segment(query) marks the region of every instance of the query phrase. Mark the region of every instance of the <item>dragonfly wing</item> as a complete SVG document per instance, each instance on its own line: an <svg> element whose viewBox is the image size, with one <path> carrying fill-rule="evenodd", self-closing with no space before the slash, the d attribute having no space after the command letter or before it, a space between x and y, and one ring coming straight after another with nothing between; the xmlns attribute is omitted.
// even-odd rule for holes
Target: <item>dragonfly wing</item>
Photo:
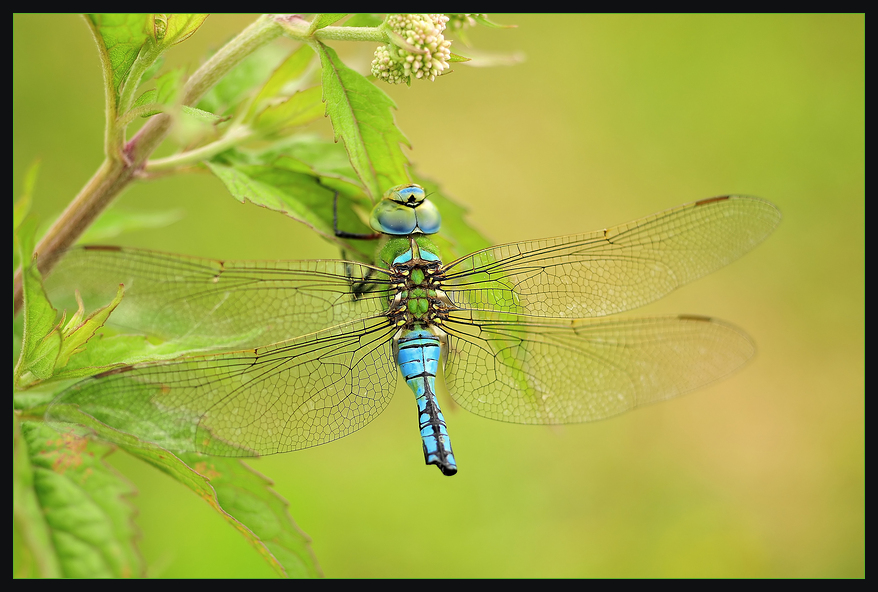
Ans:
<svg viewBox="0 0 878 592"><path fill-rule="evenodd" d="M395 390L398 374L391 350L392 327L384 317L357 321L258 349L184 358L168 363L129 366L87 379L66 390L52 404L47 414L53 422L62 422L83 412L112 427L174 451L195 451L218 456L257 456L303 449L335 440L360 429L383 411Z"/></svg>
<svg viewBox="0 0 878 592"><path fill-rule="evenodd" d="M707 317L682 316L624 319L589 319L570 321L535 319L523 322L510 316L509 320L475 321L458 311L443 327L449 336L445 375L447 387L455 400L464 408L483 417L521 424L554 424L584 422L606 418L639 406L673 397L720 379L743 365L754 354L754 346L748 336L733 326Z"/></svg>
<svg viewBox="0 0 878 592"><path fill-rule="evenodd" d="M454 303L463 309L517 313L545 317L584 318L608 315L640 307L739 258L763 241L780 222L780 213L771 203L757 198L741 196L726 196L694 202L623 225L590 233L549 239L506 244L479 251L446 265L443 287Z"/></svg>
<svg viewBox="0 0 878 592"><path fill-rule="evenodd" d="M76 306L61 299L72 297L74 288L79 290L90 307L103 306L112 299L120 283L125 285L125 297L110 319L115 325L168 339L205 338L228 347L249 347L281 341L354 320L381 314L387 302L388 277L378 269L352 262L325 260L279 261L225 261L197 258L151 251L113 247L81 247L69 251L46 281L54 302Z"/></svg>

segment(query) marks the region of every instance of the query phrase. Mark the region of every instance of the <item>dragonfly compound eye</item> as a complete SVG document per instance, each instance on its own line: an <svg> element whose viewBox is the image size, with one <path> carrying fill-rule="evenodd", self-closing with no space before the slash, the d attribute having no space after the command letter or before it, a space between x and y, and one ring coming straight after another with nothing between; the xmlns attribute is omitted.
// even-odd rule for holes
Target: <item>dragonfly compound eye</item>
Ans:
<svg viewBox="0 0 878 592"><path fill-rule="evenodd" d="M435 205L427 199L423 188L414 184L396 186L385 192L384 197L373 209L370 215L370 226L376 231L395 236L404 236L417 233L432 234L439 231L441 223L441 216Z"/></svg>
<svg viewBox="0 0 878 592"><path fill-rule="evenodd" d="M401 204L405 204L411 207L417 207L426 198L426 194L423 188L416 184L406 184L393 187L384 193L384 199L388 199Z"/></svg>

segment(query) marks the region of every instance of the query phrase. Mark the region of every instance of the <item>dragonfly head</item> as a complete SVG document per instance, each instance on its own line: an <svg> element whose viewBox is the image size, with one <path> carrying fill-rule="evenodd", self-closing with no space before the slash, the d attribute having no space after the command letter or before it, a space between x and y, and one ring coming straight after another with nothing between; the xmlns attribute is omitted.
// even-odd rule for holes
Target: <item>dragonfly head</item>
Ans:
<svg viewBox="0 0 878 592"><path fill-rule="evenodd" d="M419 233L428 234L433 234L439 231L441 220L439 212L435 205L426 198L426 193L422 187L416 184L406 184L393 187L385 192L383 198L373 209L370 216L370 225L375 230L389 235L402 236Z"/></svg>

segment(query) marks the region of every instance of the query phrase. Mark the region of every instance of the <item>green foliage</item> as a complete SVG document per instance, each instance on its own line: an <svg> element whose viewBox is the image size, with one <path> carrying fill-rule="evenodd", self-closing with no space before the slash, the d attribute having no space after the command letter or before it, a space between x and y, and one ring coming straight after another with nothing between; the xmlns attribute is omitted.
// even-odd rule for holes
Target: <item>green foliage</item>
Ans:
<svg viewBox="0 0 878 592"><path fill-rule="evenodd" d="M67 434L60 434L47 425L31 421L18 424L14 440L13 484L14 525L27 541L26 551L30 556L37 575L45 577L135 577L143 574L143 564L135 545L137 533L132 520L136 512L129 499L134 495L133 487L104 462L103 457L113 449L99 440L78 438Z"/></svg>
<svg viewBox="0 0 878 592"><path fill-rule="evenodd" d="M122 86L127 79L129 73L148 37L147 24L148 16L140 14L93 14L85 16L93 28L101 58L105 69L105 75L109 74L109 83L114 93L115 104L117 108Z"/></svg>
<svg viewBox="0 0 878 592"><path fill-rule="evenodd" d="M337 40L394 43L377 15L356 15L336 27L346 14L320 14L309 20L265 15L206 60L191 76L182 68L163 70L165 51L193 35L204 24L207 14L90 14L85 17L98 49L106 87L105 150L108 161L85 192L104 201L86 212L87 224L76 226L63 215L48 234L71 234L69 242L105 239L127 231L174 223L180 212L134 213L105 208L119 191L138 178L197 170L216 175L234 199L266 208L302 222L356 260L373 262L375 244L336 237L335 225L348 232L368 233L368 213L386 188L414 178L402 146L410 144L394 120L395 102L371 80L347 66L328 43ZM159 363L187 353L235 347L231 340L178 338L164 340L154 335L117 333L107 325L126 294L123 285L108 286L105 295L87 309L75 285L65 286L49 300L38 264L31 264L36 223L27 218L39 166L36 162L28 171L21 196L14 206L14 266L23 263L19 277L23 306L19 352L14 371L14 527L31 559L32 575L54 577L116 577L144 575L131 519L133 488L101 460L117 447L165 472L200 496L239 532L281 577L313 577L321 574L306 537L287 514L286 503L271 490L271 482L236 460L173 454L146 441L112 429L75 408L57 407L49 423L63 421L78 425L75 433L57 431L45 423L45 404L71 380L124 370L130 364ZM444 236L436 240L453 258L489 244L463 220L466 210L448 198L435 183L418 178L442 212ZM270 42L281 34L303 43L289 54ZM147 159L162 142L173 146L170 157ZM311 127L329 117L325 136L314 135ZM129 125L147 120L135 137L127 138ZM144 161L129 160L141 146L149 146ZM60 257L40 244L41 260Z"/></svg>
<svg viewBox="0 0 878 592"><path fill-rule="evenodd" d="M352 164L374 202L379 200L385 188L408 182L407 166L408 161L401 149L401 144L409 145L407 140L395 125L391 109L396 107L391 98L364 77L342 63L335 51L319 42L314 46L320 57L323 75L322 80L327 114L331 119L336 138L342 138Z"/></svg>
<svg viewBox="0 0 878 592"><path fill-rule="evenodd" d="M15 239L19 261L23 262L24 272L22 277L24 300L23 330L20 356L14 374L14 380L17 387L27 382L33 377L38 380L51 377L55 366L55 361L61 346L61 336L60 327L56 325L56 311L52 306L42 287L42 279L36 266L25 263L32 261L34 225L34 221L25 221L16 232Z"/></svg>

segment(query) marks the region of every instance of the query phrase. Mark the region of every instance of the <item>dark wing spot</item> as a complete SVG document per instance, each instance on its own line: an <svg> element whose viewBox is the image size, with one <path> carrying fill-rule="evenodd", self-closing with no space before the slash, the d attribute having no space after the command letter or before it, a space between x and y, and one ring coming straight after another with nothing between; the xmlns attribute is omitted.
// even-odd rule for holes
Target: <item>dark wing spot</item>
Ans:
<svg viewBox="0 0 878 592"><path fill-rule="evenodd" d="M87 245L83 247L84 250L107 251L117 252L122 251L122 248L118 246L102 245Z"/></svg>
<svg viewBox="0 0 878 592"><path fill-rule="evenodd" d="M709 317L698 315L682 314L677 317L681 320L693 321L704 322L711 322L713 319Z"/></svg>
<svg viewBox="0 0 878 592"><path fill-rule="evenodd" d="M731 196L725 195L727 196L721 196L709 198L697 201L694 206L700 206L707 205L713 203L730 199Z"/></svg>

